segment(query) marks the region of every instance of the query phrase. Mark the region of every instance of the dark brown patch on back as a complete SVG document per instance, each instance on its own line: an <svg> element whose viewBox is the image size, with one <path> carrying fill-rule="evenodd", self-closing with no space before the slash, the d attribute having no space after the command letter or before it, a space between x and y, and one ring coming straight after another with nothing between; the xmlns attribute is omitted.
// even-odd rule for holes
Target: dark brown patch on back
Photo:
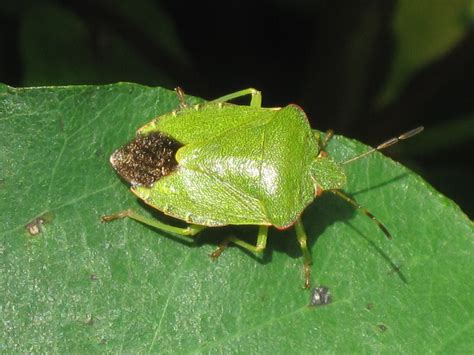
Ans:
<svg viewBox="0 0 474 355"><path fill-rule="evenodd" d="M156 181L174 171L178 164L175 159L175 155L177 151L182 145L177 141L159 132L154 132L147 135L140 135L124 146L113 153L110 159L112 165L118 174L133 185L141 185L150 186Z"/></svg>

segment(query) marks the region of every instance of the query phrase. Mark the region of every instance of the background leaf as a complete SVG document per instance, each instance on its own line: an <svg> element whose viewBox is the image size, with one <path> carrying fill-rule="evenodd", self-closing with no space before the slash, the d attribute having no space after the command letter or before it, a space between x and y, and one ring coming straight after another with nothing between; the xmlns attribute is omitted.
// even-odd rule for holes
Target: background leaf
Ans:
<svg viewBox="0 0 474 355"><path fill-rule="evenodd" d="M393 26L398 48L391 73L384 90L380 93L379 104L386 104L395 99L414 72L434 61L451 50L472 27L474 15L474 4L472 0L453 0L448 2L441 0L420 0L416 1L400 0L394 19Z"/></svg>
<svg viewBox="0 0 474 355"><path fill-rule="evenodd" d="M110 153L133 136L135 129L155 116L175 108L179 103L174 93L163 89L122 83L114 85L16 89L0 86L0 179L2 323L0 350L12 352L85 352L89 351L185 353L264 352L314 352L319 351L360 352L469 352L473 347L474 300L471 293L474 249L472 224L455 204L437 192L414 173L378 153L347 166L349 178L348 192L384 222L394 236L393 241L387 241L373 223L333 196L324 196L307 209L304 215L314 259L313 283L327 286L333 296L333 304L319 308L308 308L309 293L302 290L302 260L293 232L272 231L266 255L261 262L236 247L229 247L215 263L207 257L224 236L231 232L252 240L256 228L221 228L204 233L197 243L188 245L130 220L101 224L100 215L131 208L155 214L137 202L107 163ZM337 136L328 147L334 159L342 161L368 148L358 142ZM42 231L34 236L35 226Z"/></svg>

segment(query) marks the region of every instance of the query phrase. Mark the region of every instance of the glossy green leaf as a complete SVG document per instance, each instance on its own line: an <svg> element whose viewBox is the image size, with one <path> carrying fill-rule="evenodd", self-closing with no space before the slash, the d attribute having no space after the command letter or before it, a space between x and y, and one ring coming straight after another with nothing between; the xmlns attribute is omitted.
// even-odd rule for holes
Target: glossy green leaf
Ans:
<svg viewBox="0 0 474 355"><path fill-rule="evenodd" d="M469 352L474 348L473 334L474 300L472 293L474 234L472 223L453 202L441 195L415 174L378 153L347 166L349 193L384 222L394 236L388 242L375 224L332 195L323 196L303 214L314 259L313 283L329 287L334 302L319 308L308 308L309 292L303 289L302 260L293 231L271 233L265 257L260 261L236 247L229 247L215 263L208 256L222 238L232 232L251 240L257 231L255 227L215 229L204 233L195 244L181 242L131 220L102 224L99 216L127 208L153 213L137 201L107 163L110 153L132 137L136 129L158 114L170 111L179 104L173 92L131 84L16 89L0 86L0 206L1 318L0 349L5 352L47 352L58 353L99 351L120 352L201 353L304 353L322 351L353 352ZM337 161L345 160L368 148L359 143L339 136L330 143L329 152Z"/></svg>
<svg viewBox="0 0 474 355"><path fill-rule="evenodd" d="M448 1L442 0L400 0L397 4L396 12L394 18L393 29L396 41L396 48L392 70L388 81L379 98L379 104L386 104L396 98L400 91L414 73L442 56L452 49L463 37L466 32L472 27L474 20L474 2L470 0L452 0Z"/></svg>

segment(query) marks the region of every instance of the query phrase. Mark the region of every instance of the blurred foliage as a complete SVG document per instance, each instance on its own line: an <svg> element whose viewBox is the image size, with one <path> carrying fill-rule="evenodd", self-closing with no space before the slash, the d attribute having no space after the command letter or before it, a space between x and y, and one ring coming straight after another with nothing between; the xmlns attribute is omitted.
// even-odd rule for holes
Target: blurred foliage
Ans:
<svg viewBox="0 0 474 355"><path fill-rule="evenodd" d="M289 2L279 0L258 2L242 1L219 2L215 0L182 3L171 0L125 0L118 2L107 0L24 0L0 3L2 56L0 60L0 81L15 86L94 84L128 81L171 88L180 85L189 93L210 99L251 85L264 91L264 106L281 106L293 101L303 106L314 126L323 130L331 128L344 135L356 138L373 145L396 134L422 124L426 126L426 136L430 137L432 150L424 151L413 144L399 146L388 152L420 172L439 189L450 194L470 215L474 214L472 186L473 167L467 163L474 152L471 142L474 132L464 131L462 137L448 136L461 119L472 125L474 109L474 20L474 0L405 0L336 2L301 0Z"/></svg>
<svg viewBox="0 0 474 355"><path fill-rule="evenodd" d="M397 48L395 52L390 76L385 85L385 89L381 93L381 104L385 104L396 97L414 72L437 59L453 48L463 37L474 21L474 2L470 0L452 0L448 1L438 0L399 0L398 7L395 12L393 20L393 28L396 38Z"/></svg>

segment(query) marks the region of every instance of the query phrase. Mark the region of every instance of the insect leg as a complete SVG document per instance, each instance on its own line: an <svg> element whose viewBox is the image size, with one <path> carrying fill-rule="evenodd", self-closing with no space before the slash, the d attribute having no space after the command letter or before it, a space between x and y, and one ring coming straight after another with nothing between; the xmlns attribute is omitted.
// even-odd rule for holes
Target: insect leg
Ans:
<svg viewBox="0 0 474 355"><path fill-rule="evenodd" d="M352 205L359 211L368 217L375 223L376 223L388 239L392 239L392 237L390 233L386 227L369 211L365 208L360 205L354 200L350 198L350 197L338 190L328 190L331 192L335 194L347 202Z"/></svg>
<svg viewBox="0 0 474 355"><path fill-rule="evenodd" d="M321 150L323 150L324 151L326 147L329 142L333 137L334 135L334 131L330 129L325 133L324 138L320 143Z"/></svg>
<svg viewBox="0 0 474 355"><path fill-rule="evenodd" d="M253 88L250 88L242 90L217 98L209 102L224 102L228 101L247 95L251 95L251 99L250 106L260 108L261 106L262 101L262 97L261 92Z"/></svg>
<svg viewBox="0 0 474 355"><path fill-rule="evenodd" d="M174 89L178 97L180 104L180 109L184 109L189 105L187 105L184 92L181 87L177 87Z"/></svg>
<svg viewBox="0 0 474 355"><path fill-rule="evenodd" d="M321 157L326 157L329 155L328 154L325 150L326 147L329 142L333 137L334 135L334 131L330 129L325 133L324 132L324 137L322 137L322 133L318 131L314 131L314 135L317 141L318 146L319 148L319 152L318 156Z"/></svg>
<svg viewBox="0 0 474 355"><path fill-rule="evenodd" d="M113 214L100 217L103 222L109 222L117 219L126 218L130 218L149 226L156 228L165 232L185 236L193 237L201 231L207 227L203 226L197 225L192 225L192 224L185 228L175 227L161 222L155 219L143 216L138 214L132 210L127 210L123 211Z"/></svg>
<svg viewBox="0 0 474 355"><path fill-rule="evenodd" d="M255 246L233 236L230 236L211 254L211 258L215 259L219 256L228 244L230 242L235 244L256 254L261 254L265 250L267 241L268 231L268 226L259 226L258 234L257 238L257 242Z"/></svg>
<svg viewBox="0 0 474 355"><path fill-rule="evenodd" d="M295 225L296 236L301 248L303 254L304 260L304 271L305 281L304 288L310 288L310 276L311 272L312 258L309 250L307 246L307 236L301 219L298 219Z"/></svg>

